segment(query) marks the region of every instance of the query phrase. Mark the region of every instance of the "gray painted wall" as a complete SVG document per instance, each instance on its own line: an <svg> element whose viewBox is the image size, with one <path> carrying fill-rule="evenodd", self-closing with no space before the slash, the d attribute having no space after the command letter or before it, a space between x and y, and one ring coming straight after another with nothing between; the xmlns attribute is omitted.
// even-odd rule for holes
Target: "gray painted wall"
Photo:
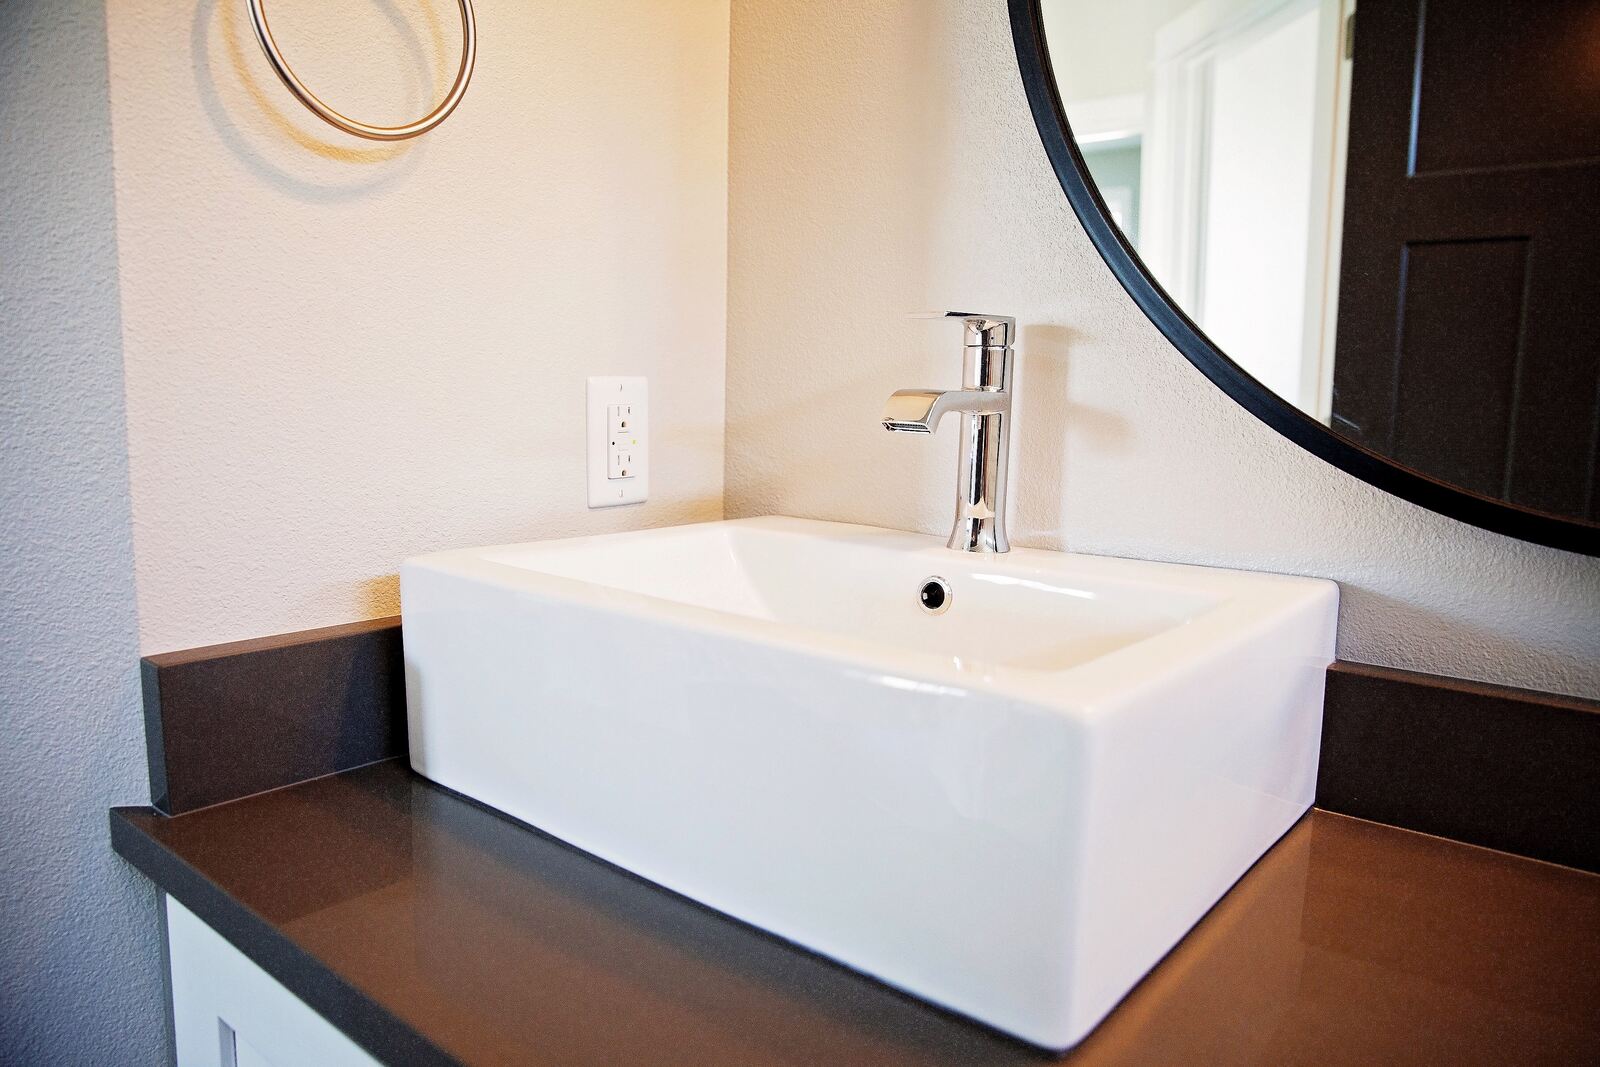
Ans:
<svg viewBox="0 0 1600 1067"><path fill-rule="evenodd" d="M0 0L0 781L6 789L6 813L0 817L0 1064L148 1065L167 1061L157 893L109 850L105 809L148 797L139 694L103 3L98 0Z"/></svg>

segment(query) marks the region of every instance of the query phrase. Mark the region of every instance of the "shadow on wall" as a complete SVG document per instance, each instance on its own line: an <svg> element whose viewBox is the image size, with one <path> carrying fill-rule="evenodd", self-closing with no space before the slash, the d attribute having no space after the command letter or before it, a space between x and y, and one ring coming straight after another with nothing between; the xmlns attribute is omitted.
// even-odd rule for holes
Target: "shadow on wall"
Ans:
<svg viewBox="0 0 1600 1067"><path fill-rule="evenodd" d="M400 614L399 574L388 574L367 579L356 583L353 590L354 610L361 613L355 617L368 619Z"/></svg>
<svg viewBox="0 0 1600 1067"><path fill-rule="evenodd" d="M277 190L306 201L326 203L356 198L398 182L414 170L424 148L422 139L393 142L365 142L330 128L303 109L273 75L257 43L243 3L198 0L191 28L191 54L198 100L211 125L227 148L257 176ZM368 0L396 29L414 75L406 84L405 111L419 113L432 106L431 93L442 95L449 84L458 46L448 38L433 5L419 5L428 27L426 47L408 16L388 0ZM293 169L282 164L284 160L297 161ZM297 151L281 151L287 144Z"/></svg>
<svg viewBox="0 0 1600 1067"><path fill-rule="evenodd" d="M1063 487L1070 493L1066 472L1067 451L1073 442L1100 456L1127 450L1132 444L1132 429L1127 419L1115 411L1069 401L1069 355L1077 330L1060 325L1032 325L1021 328L1018 348L1017 421L1012 442L1013 457L1019 452L1018 437L1027 435L1026 461L1017 467L1013 499L1013 541L1033 547L1062 547L1060 530Z"/></svg>

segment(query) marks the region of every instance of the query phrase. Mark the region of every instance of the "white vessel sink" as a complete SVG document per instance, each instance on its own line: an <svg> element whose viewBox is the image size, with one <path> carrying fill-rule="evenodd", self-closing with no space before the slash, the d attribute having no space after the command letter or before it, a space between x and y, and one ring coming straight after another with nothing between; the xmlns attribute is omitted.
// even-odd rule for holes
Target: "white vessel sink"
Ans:
<svg viewBox="0 0 1600 1067"><path fill-rule="evenodd" d="M417 772L674 890L944 1006L1051 1049L1075 1045L1312 803L1318 754L1324 670L1333 657L1337 590L1329 581L1019 549L1000 557L953 552L931 537L850 525L768 518L432 554L408 561L401 573L411 761ZM952 593L943 614L926 613L918 594L928 576L942 576Z"/></svg>

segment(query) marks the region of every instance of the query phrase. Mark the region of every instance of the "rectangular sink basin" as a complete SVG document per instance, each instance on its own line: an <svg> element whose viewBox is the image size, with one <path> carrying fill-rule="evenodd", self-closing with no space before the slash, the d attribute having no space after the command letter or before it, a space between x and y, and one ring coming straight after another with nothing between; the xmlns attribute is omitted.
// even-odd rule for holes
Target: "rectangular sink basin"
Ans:
<svg viewBox="0 0 1600 1067"><path fill-rule="evenodd" d="M418 773L662 885L931 1001L1049 1049L1074 1046L1310 805L1315 789L1325 668L1334 656L1337 586L1322 580L1021 549L996 557L953 552L929 536L817 521L765 518L431 554L407 561L401 575L411 764Z"/></svg>

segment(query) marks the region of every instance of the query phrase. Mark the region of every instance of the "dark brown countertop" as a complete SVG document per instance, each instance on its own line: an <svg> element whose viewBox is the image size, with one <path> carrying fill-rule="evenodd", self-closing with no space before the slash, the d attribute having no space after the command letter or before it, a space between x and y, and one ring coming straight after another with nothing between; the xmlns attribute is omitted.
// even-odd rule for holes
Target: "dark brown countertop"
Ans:
<svg viewBox="0 0 1600 1067"><path fill-rule="evenodd" d="M429 783L394 760L172 818L141 808L114 809L110 829L118 852L375 1055L390 1062L500 1064L990 1064L1058 1061L692 903ZM1067 1064L1600 1063L1600 876L1314 810L1263 858L1083 1045L1065 1058Z"/></svg>

